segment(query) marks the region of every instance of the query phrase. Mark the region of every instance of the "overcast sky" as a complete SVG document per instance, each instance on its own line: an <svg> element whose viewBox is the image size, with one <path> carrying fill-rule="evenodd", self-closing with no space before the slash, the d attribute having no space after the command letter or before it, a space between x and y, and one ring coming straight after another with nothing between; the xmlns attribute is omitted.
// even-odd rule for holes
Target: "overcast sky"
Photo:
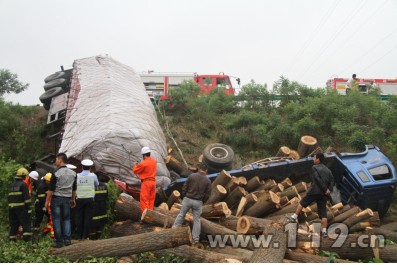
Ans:
<svg viewBox="0 0 397 265"><path fill-rule="evenodd" d="M59 70L61 65L71 69L74 60L102 54L106 54L140 72L150 70L162 72L196 72L200 74L216 74L220 72L241 78L243 85L253 79L258 83L267 83L270 88L281 75L313 87L324 87L327 80L333 76L349 77L355 72L359 77L378 78L397 78L397 0L262 0L199 0L194 1L160 0L91 1L75 0L60 1L54 0L0 0L0 67L18 74L20 80L31 84L25 92L15 95L5 95L6 100L25 105L40 104L39 97L44 91L43 86L45 77Z"/></svg>

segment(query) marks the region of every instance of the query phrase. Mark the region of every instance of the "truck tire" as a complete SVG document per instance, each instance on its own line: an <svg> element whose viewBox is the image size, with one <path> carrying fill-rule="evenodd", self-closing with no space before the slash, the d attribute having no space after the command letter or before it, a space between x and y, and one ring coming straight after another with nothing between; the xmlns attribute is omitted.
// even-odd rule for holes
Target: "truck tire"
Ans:
<svg viewBox="0 0 397 265"><path fill-rule="evenodd" d="M44 79L44 82L47 83L53 80L57 79L62 78L66 79L67 75L67 73L63 71L58 71L60 72L55 72L55 73L48 76Z"/></svg>
<svg viewBox="0 0 397 265"><path fill-rule="evenodd" d="M208 145L204 148L203 155L203 161L207 166L218 169L231 168L234 158L234 151L228 146L224 144L219 143L215 143L213 144Z"/></svg>
<svg viewBox="0 0 397 265"><path fill-rule="evenodd" d="M206 164L206 165L208 169L208 174L217 173L222 172L220 171L224 170L228 171L232 169L232 166L231 165L227 167L223 168L218 168L212 167Z"/></svg>
<svg viewBox="0 0 397 265"><path fill-rule="evenodd" d="M51 105L51 100L48 104L48 102L44 104L43 105L44 109L48 111L49 110Z"/></svg>
<svg viewBox="0 0 397 265"><path fill-rule="evenodd" d="M53 88L52 88L43 93L39 98L42 103L45 104L49 104L51 103L51 99L55 96L57 96L64 93L62 87L55 87Z"/></svg>
<svg viewBox="0 0 397 265"><path fill-rule="evenodd" d="M67 80L63 78L58 78L60 79L55 79L50 81L43 86L45 91L47 91L52 88L57 87L63 87L67 85Z"/></svg>

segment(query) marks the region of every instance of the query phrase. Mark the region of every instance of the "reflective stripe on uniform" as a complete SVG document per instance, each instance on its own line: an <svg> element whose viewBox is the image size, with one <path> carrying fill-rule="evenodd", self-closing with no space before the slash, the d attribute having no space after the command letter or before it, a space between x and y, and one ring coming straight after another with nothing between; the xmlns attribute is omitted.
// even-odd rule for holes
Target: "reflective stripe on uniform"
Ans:
<svg viewBox="0 0 397 265"><path fill-rule="evenodd" d="M15 235L13 236L9 236L9 239L13 239L18 237Z"/></svg>
<svg viewBox="0 0 397 265"><path fill-rule="evenodd" d="M34 234L31 232L25 232L24 231L23 236L28 236Z"/></svg>
<svg viewBox="0 0 397 265"><path fill-rule="evenodd" d="M11 192L7 195L12 196L21 195L24 193L20 192Z"/></svg>
<svg viewBox="0 0 397 265"><path fill-rule="evenodd" d="M107 213L106 215L96 216L93 217L92 220L96 220L100 219L107 218Z"/></svg>
<svg viewBox="0 0 397 265"><path fill-rule="evenodd" d="M24 203L30 203L32 201L29 199L24 201L26 202Z"/></svg>
<svg viewBox="0 0 397 265"><path fill-rule="evenodd" d="M25 203L21 202L23 203L12 203L8 204L9 207L24 206L25 206Z"/></svg>
<svg viewBox="0 0 397 265"><path fill-rule="evenodd" d="M40 194L36 197L41 198L46 197L46 194Z"/></svg>
<svg viewBox="0 0 397 265"><path fill-rule="evenodd" d="M95 191L95 194L98 194L107 193L107 190L99 190Z"/></svg>

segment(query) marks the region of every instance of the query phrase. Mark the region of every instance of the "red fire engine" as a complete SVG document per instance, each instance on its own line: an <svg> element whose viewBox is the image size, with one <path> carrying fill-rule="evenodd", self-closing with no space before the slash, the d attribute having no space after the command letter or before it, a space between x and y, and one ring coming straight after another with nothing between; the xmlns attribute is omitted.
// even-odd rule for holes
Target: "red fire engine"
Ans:
<svg viewBox="0 0 397 265"><path fill-rule="evenodd" d="M359 91L363 93L368 93L368 86L376 87L380 87L382 96L391 95L397 95L397 79L380 79L362 78L358 78L357 83ZM346 84L349 78L334 78L327 81L326 85L333 90L336 90L339 94L346 95Z"/></svg>
<svg viewBox="0 0 397 265"><path fill-rule="evenodd" d="M158 73L149 71L146 73L141 73L140 76L143 83L148 94L151 99L159 99L163 100L168 98L168 93L170 88L174 88L179 87L182 82L186 80L192 80L196 83L200 85L201 90L200 91L201 93L206 94L212 90L217 87L224 87L226 95L234 95L235 93L232 83L229 76L223 73L207 75L199 75L196 73ZM236 82L240 85L240 79L236 77Z"/></svg>

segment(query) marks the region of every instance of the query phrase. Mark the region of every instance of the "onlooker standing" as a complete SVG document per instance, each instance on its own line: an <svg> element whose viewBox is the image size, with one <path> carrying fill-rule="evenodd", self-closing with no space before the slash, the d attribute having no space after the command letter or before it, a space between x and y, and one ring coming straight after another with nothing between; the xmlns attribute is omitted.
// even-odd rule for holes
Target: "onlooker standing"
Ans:
<svg viewBox="0 0 397 265"><path fill-rule="evenodd" d="M352 78L348 79L347 83L346 84L346 94L348 94L351 90L356 89L357 91L358 86L356 74L354 74L353 73Z"/></svg>
<svg viewBox="0 0 397 265"><path fill-rule="evenodd" d="M146 209L154 210L154 206L156 191L156 175L157 163L155 159L150 156L151 152L150 147L144 147L140 150L143 157L143 161L138 164L134 163L134 166L132 170L134 174L138 175L142 183L141 185L140 198L140 207L142 213Z"/></svg>
<svg viewBox="0 0 397 265"><path fill-rule="evenodd" d="M297 218L301 212L303 208L308 207L314 200L317 204L318 212L319 217L321 220L322 233L323 237L327 237L327 217L326 208L327 196L329 196L333 188L333 176L331 170L323 164L324 158L324 153L319 153L314 156L314 164L312 168L312 182L311 186L308 191L306 196L301 200L297 208L295 213L290 217L288 217L292 222L296 222Z"/></svg>
<svg viewBox="0 0 397 265"><path fill-rule="evenodd" d="M192 233L194 243L198 243L200 235L201 229L201 224L200 219L202 211L202 205L208 200L211 193L211 182L207 176L208 169L206 165L201 162L198 166L198 172L190 174L184 185L182 191L182 196L184 196L182 203L182 207L180 212L177 217L172 228L181 226L184 220L186 214L191 208L193 213L194 221Z"/></svg>
<svg viewBox="0 0 397 265"><path fill-rule="evenodd" d="M66 167L67 155L63 153L56 154L56 158L55 164L58 168L54 173L51 178L45 204L46 209L51 200L51 212L53 220L53 225L55 236L55 243L54 247L59 248L63 247L63 244L67 245L71 245L71 232L70 209L71 207L75 207L76 203L75 199L76 195L76 173L72 170Z"/></svg>
<svg viewBox="0 0 397 265"><path fill-rule="evenodd" d="M95 186L98 186L99 182L95 173L90 172L90 170L93 165L93 161L88 159L84 159L81 163L83 167L83 171L77 175L77 189L76 193L77 199L76 198L75 219L75 223L79 240L87 239L89 235L91 222L94 211Z"/></svg>
<svg viewBox="0 0 397 265"><path fill-rule="evenodd" d="M31 239L31 228L30 217L28 212L30 208L30 197L27 184L24 181L25 177L30 173L24 168L19 168L17 172L14 182L10 185L9 189L8 198L9 220L10 229L9 232L9 239L12 241L16 241L19 226L21 225L23 229L23 233L22 235L24 240L27 241Z"/></svg>

